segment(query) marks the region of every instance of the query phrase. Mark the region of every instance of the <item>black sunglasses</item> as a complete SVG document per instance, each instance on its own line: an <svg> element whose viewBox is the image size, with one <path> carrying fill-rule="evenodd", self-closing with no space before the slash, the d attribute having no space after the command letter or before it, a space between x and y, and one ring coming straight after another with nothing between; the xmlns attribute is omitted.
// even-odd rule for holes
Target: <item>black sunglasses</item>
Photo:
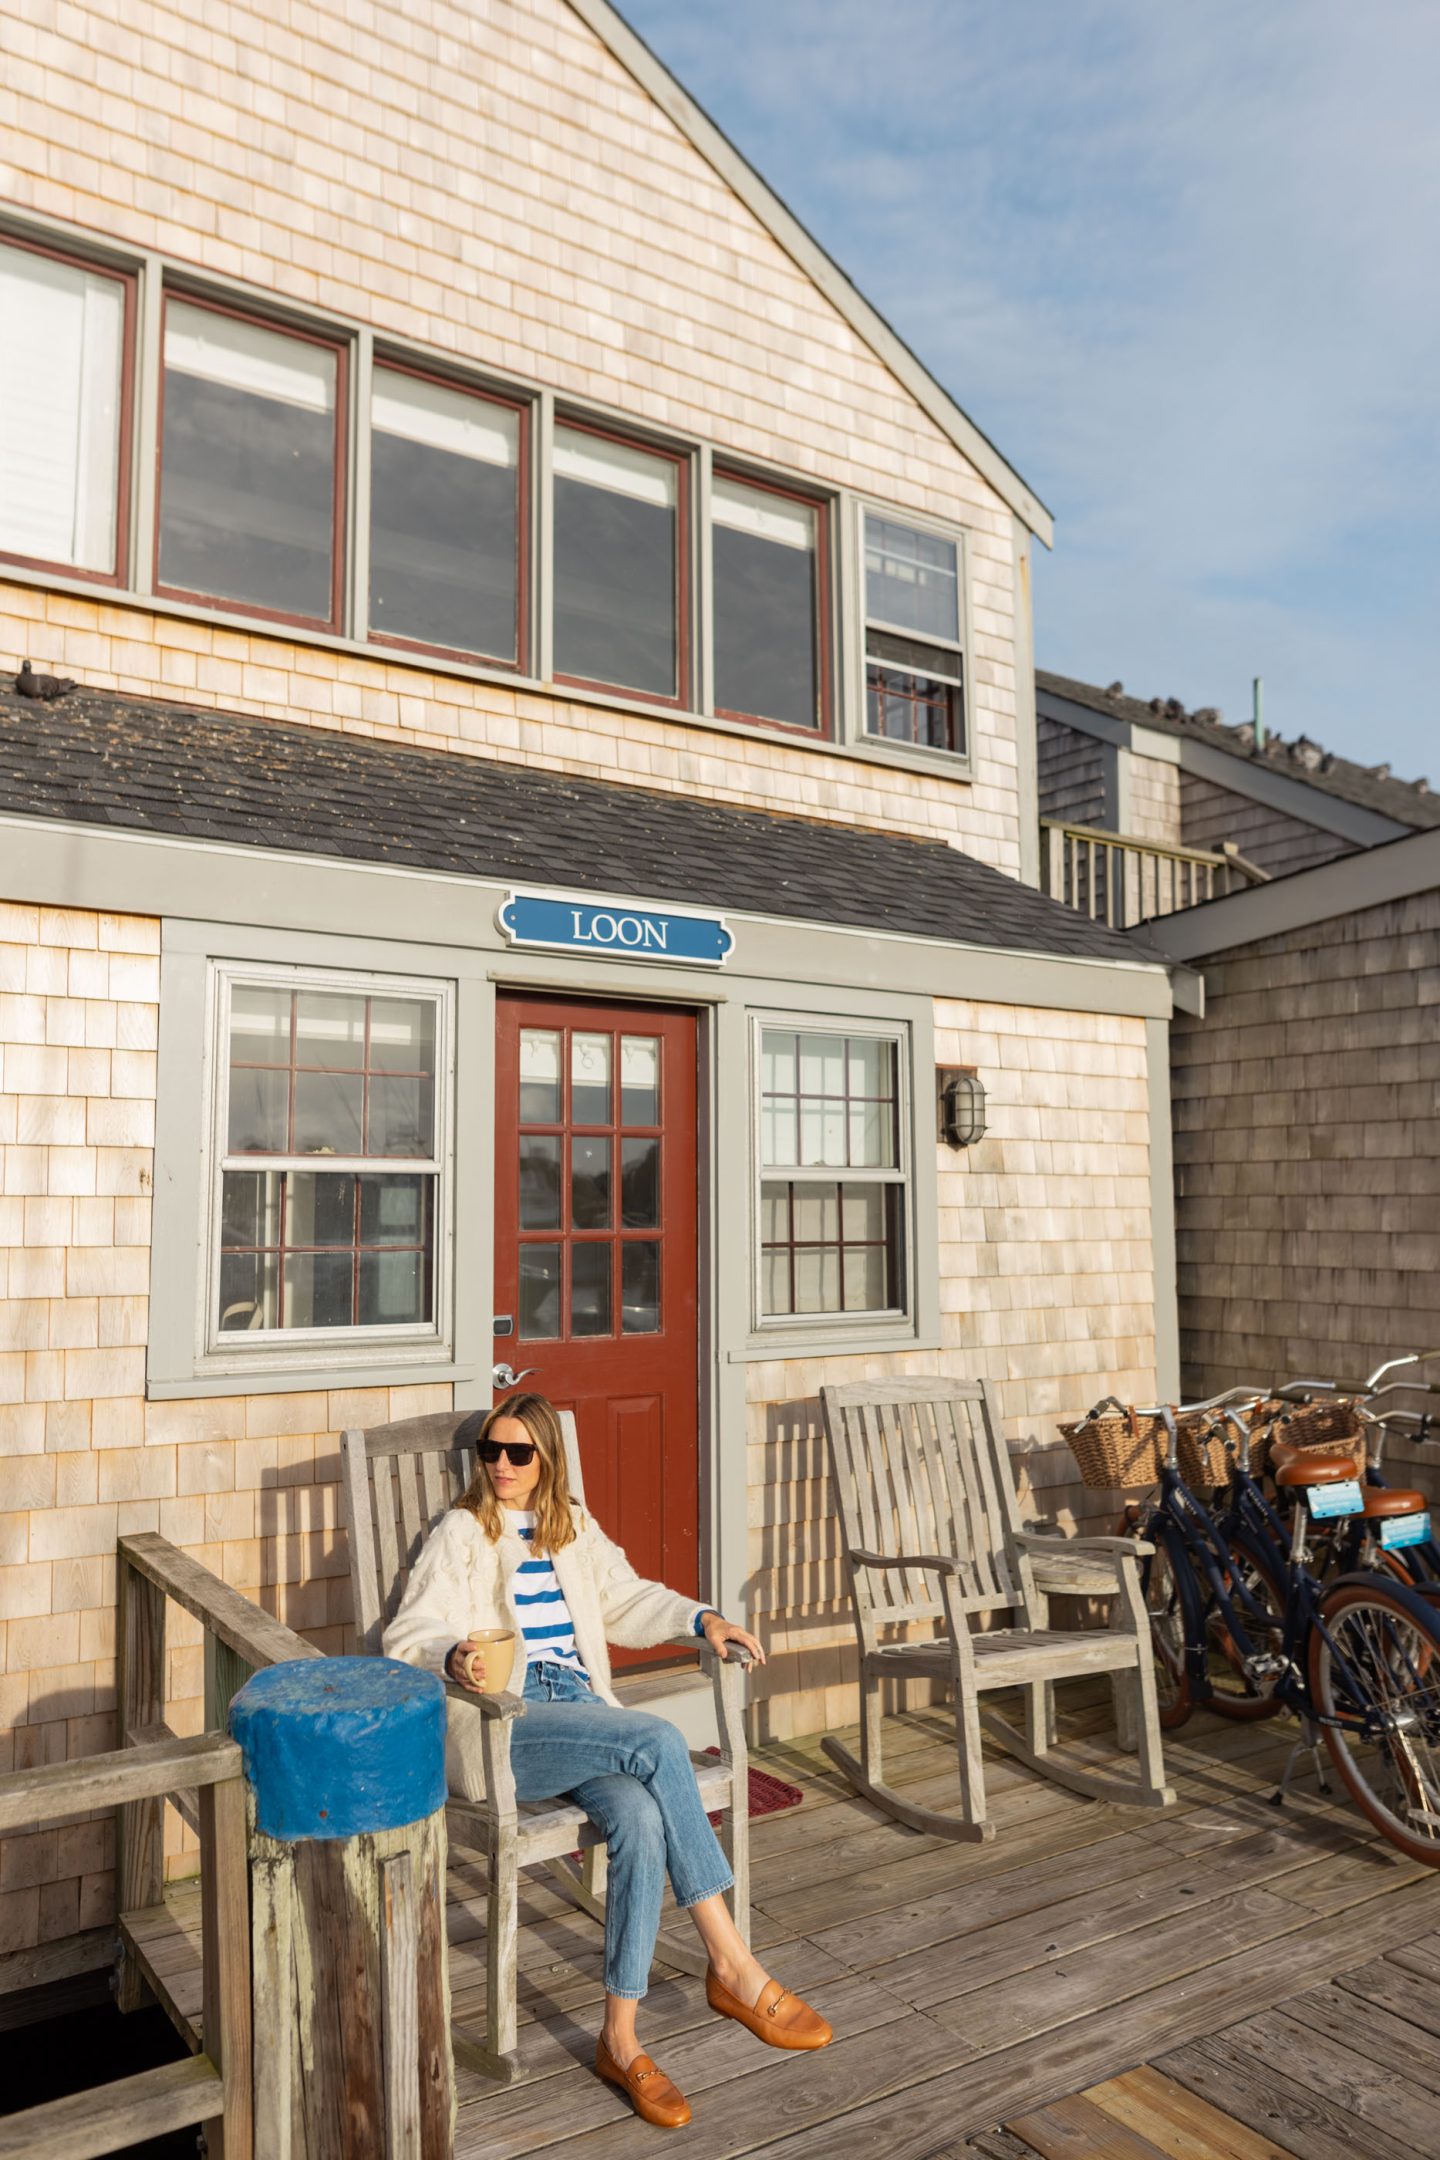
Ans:
<svg viewBox="0 0 1440 2160"><path fill-rule="evenodd" d="M478 1443L477 1452L480 1460L488 1466L497 1464L503 1454L514 1468L528 1468L532 1463L536 1453L535 1443L504 1443L490 1438Z"/></svg>

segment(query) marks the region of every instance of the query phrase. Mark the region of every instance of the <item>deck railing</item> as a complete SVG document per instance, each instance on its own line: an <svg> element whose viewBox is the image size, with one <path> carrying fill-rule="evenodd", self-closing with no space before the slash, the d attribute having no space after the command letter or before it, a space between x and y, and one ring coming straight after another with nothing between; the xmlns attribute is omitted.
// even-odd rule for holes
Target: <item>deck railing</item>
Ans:
<svg viewBox="0 0 1440 2160"><path fill-rule="evenodd" d="M1176 846L1057 820L1041 819L1041 851L1043 890L1067 905L1118 930L1193 906L1268 879L1268 874L1244 858L1230 842L1217 851Z"/></svg>
<svg viewBox="0 0 1440 2160"><path fill-rule="evenodd" d="M193 1794L202 1861L203 2053L0 2118L0 2160L61 2160L61 2156L110 2154L171 2131L206 2123L209 2160L252 2160L251 2026L246 1815L240 1749L217 1732L183 1740L171 1734L99 1756L0 1776L0 1833L113 1806L145 1821L162 1816L165 1798L180 1791Z"/></svg>

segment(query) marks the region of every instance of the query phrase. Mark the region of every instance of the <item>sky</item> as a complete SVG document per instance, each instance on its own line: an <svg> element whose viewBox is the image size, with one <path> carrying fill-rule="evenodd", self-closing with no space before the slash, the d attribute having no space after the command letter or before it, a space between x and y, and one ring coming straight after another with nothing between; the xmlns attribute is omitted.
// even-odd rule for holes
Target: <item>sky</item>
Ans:
<svg viewBox="0 0 1440 2160"><path fill-rule="evenodd" d="M1055 554L1036 549L1036 660L1054 671L1248 718L1253 676L1263 676L1267 723L1291 740L1303 733L1344 755L1440 783L1440 7L1430 0L1058 0L619 0L623 13L1056 515Z"/></svg>

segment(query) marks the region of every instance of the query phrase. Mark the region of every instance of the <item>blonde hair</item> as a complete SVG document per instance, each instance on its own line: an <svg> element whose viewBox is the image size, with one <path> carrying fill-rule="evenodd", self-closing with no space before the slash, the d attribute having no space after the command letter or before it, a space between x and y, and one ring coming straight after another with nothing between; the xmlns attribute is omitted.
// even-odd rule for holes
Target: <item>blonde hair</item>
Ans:
<svg viewBox="0 0 1440 2160"><path fill-rule="evenodd" d="M533 1497L535 1520L532 1548L535 1553L555 1554L576 1538L563 1435L557 1412L547 1399L533 1392L510 1397L493 1406L473 1433L462 1428L458 1441L477 1445L493 1436L493 1427L501 1420L518 1420L538 1449L541 1475ZM455 1504L476 1516L491 1543L504 1533L504 1512L496 1495L487 1465L478 1459L473 1479Z"/></svg>

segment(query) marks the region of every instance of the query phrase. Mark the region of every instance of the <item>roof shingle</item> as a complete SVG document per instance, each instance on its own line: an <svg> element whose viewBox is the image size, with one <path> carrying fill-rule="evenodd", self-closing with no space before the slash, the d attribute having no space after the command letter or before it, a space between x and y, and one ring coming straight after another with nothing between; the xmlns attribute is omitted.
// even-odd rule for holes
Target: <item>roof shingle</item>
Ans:
<svg viewBox="0 0 1440 2160"><path fill-rule="evenodd" d="M0 808L7 813L512 882L703 906L1012 951L1137 962L1129 941L942 842L754 809L331 731L83 689L56 705L36 706L0 688Z"/></svg>

